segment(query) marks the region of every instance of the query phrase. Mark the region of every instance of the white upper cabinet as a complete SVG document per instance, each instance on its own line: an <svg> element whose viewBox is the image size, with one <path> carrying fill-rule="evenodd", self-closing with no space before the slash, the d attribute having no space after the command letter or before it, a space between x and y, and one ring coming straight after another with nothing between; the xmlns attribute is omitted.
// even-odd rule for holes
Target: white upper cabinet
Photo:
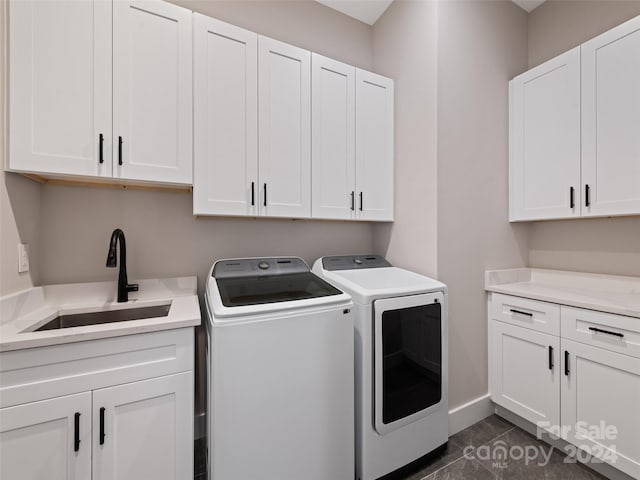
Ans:
<svg viewBox="0 0 640 480"><path fill-rule="evenodd" d="M257 215L258 190L257 123L257 34L198 14L194 15L194 214L245 215Z"/></svg>
<svg viewBox="0 0 640 480"><path fill-rule="evenodd" d="M114 16L113 69L113 127L114 177L127 179L186 184L192 184L192 11L158 0L118 0L113 3Z"/></svg>
<svg viewBox="0 0 640 480"><path fill-rule="evenodd" d="M510 84L510 221L640 214L640 91L640 17L637 17L517 77Z"/></svg>
<svg viewBox="0 0 640 480"><path fill-rule="evenodd" d="M583 166L582 176L584 187L583 215L590 216L640 214L640 17L637 17L582 45L582 144Z"/></svg>
<svg viewBox="0 0 640 480"><path fill-rule="evenodd" d="M355 219L355 67L338 62L314 53L312 57L312 218L346 219Z"/></svg>
<svg viewBox="0 0 640 480"><path fill-rule="evenodd" d="M23 404L0 409L0 477L4 480L40 480L44 478L59 480L85 480L91 478L91 391L77 394Z"/></svg>
<svg viewBox="0 0 640 480"><path fill-rule="evenodd" d="M563 218L580 215L580 164L581 160L580 133L580 46L517 77L510 82L510 221L546 218Z"/></svg>
<svg viewBox="0 0 640 480"><path fill-rule="evenodd" d="M356 135L355 139L356 159L356 208L357 218L363 220L393 221L394 151L394 89L392 80L373 73L356 69Z"/></svg>
<svg viewBox="0 0 640 480"><path fill-rule="evenodd" d="M9 28L9 107L9 170L28 172L104 176L111 177L111 3L103 0L81 1L74 0L50 2L31 0L11 0Z"/></svg>
<svg viewBox="0 0 640 480"><path fill-rule="evenodd" d="M259 135L258 150L260 183L259 188L259 214L274 217L311 217L311 147L310 142L311 124L311 52L268 38L260 36L258 42L258 75Z"/></svg>
<svg viewBox="0 0 640 480"><path fill-rule="evenodd" d="M8 166L10 170L48 174L116 178L152 182L192 184L192 11L158 0L130 1L86 0L50 1L12 0L10 7L10 149Z"/></svg>
<svg viewBox="0 0 640 480"><path fill-rule="evenodd" d="M393 221L393 194L394 148L393 142L394 114L394 92L392 80L318 55L313 54L312 69L312 214L313 218Z"/></svg>

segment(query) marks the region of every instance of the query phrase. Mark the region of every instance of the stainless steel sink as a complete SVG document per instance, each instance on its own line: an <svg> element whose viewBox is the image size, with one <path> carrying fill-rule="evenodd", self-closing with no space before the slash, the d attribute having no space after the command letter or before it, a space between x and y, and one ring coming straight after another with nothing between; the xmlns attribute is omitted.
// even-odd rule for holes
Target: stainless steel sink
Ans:
<svg viewBox="0 0 640 480"><path fill-rule="evenodd" d="M41 331L68 328L126 321L143 319L161 317L166 317L169 312L171 304L163 305L106 311L65 315L58 316L45 324L34 331Z"/></svg>

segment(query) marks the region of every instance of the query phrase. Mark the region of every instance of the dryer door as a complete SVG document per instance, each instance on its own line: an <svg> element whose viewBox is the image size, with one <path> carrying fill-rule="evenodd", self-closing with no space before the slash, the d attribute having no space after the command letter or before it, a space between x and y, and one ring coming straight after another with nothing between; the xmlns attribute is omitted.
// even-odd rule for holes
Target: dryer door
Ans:
<svg viewBox="0 0 640 480"><path fill-rule="evenodd" d="M443 292L375 300L374 305L374 387L375 391L374 412L375 428L379 434L383 434L424 417L441 406L443 397L443 320L446 316Z"/></svg>

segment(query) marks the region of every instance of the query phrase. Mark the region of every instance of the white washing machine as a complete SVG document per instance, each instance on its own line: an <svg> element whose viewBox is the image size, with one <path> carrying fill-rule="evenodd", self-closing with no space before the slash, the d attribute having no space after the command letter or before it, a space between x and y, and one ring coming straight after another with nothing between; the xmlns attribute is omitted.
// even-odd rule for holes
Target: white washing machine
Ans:
<svg viewBox="0 0 640 480"><path fill-rule="evenodd" d="M413 467L445 448L448 440L447 361L447 290L445 285L433 279L393 266L381 256L365 255L361 256L335 256L319 258L314 264L313 271L351 296L354 302L355 316L356 474L359 480L372 480Z"/></svg>
<svg viewBox="0 0 640 480"><path fill-rule="evenodd" d="M352 480L354 473L354 396L353 307L350 297L313 274L301 258L222 259L213 265L208 278L206 290L208 349L207 353L208 393L209 475L211 480Z"/></svg>

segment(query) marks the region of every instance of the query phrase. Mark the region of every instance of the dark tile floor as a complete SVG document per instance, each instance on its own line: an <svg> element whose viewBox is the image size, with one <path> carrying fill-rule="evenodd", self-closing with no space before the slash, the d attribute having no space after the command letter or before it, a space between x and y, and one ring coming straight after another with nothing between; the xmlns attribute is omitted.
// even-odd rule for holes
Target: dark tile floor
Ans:
<svg viewBox="0 0 640 480"><path fill-rule="evenodd" d="M604 478L599 474L567 457L561 450L555 449L526 432L497 416L493 415L450 437L447 451L419 471L409 476L404 480L509 480L513 479L540 480L599 480Z"/></svg>
<svg viewBox="0 0 640 480"><path fill-rule="evenodd" d="M534 480L600 480L604 477L565 456L562 451L554 448L501 418L493 415L450 437L447 450L420 470L402 480L509 480L513 479ZM195 480L206 480L206 465L204 441L195 441Z"/></svg>

